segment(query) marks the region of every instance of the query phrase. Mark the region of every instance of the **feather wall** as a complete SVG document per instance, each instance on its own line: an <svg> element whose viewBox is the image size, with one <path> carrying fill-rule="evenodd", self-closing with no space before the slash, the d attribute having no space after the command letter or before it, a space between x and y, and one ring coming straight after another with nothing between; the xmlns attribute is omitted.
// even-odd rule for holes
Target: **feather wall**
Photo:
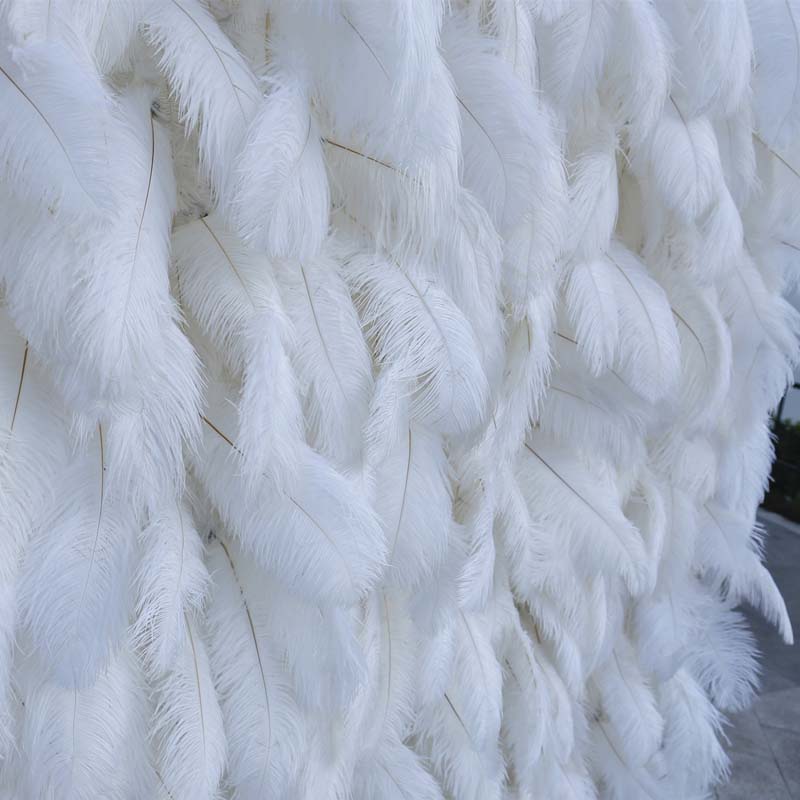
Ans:
<svg viewBox="0 0 800 800"><path fill-rule="evenodd" d="M791 642L791 620L761 557L763 532L754 521L773 453L766 420L793 375L800 319L782 295L798 281L800 161L800 5L794 0L655 0L2 0L0 21L0 796L16 798L390 800L628 800L708 797L727 770L720 725L757 691L757 653L737 604L755 606Z"/></svg>

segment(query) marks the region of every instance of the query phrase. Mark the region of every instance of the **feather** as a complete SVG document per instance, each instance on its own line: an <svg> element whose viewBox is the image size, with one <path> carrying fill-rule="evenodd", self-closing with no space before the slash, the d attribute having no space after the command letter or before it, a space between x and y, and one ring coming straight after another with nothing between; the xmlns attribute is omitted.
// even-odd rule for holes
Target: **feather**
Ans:
<svg viewBox="0 0 800 800"><path fill-rule="evenodd" d="M149 91L133 89L120 100L120 117L125 129L125 150L130 160L120 166L127 197L134 198L128 215L120 208L120 220L111 236L97 244L97 259L89 268L85 289L73 299L72 322L77 333L71 343L79 352L69 352L64 370L67 397L79 407L89 407L100 398L125 405L146 404L157 395L159 406L166 406L171 413L163 426L139 443L145 461L137 478L152 479L165 468L176 484L181 480L183 441L196 436L198 399L196 365L188 342L177 328L176 310L168 289L169 234L175 202L175 188L165 130L152 116ZM77 370L73 376L68 375L69 367L89 367L89 375ZM151 407L150 425L157 423L156 409ZM109 441L122 437L109 428ZM127 454L135 457L140 451L133 447ZM160 463L163 469L153 470L150 465ZM92 396L93 389L101 398Z"/></svg>
<svg viewBox="0 0 800 800"><path fill-rule="evenodd" d="M375 477L375 504L379 511L388 547L388 565L387 580L394 585L415 587L438 571L446 554L451 520L451 491L448 466L441 436L420 424L409 421L387 456L377 467Z"/></svg>
<svg viewBox="0 0 800 800"><path fill-rule="evenodd" d="M664 747L669 763L682 764L683 768L667 776L673 790L679 795L690 796L692 792L702 794L711 785L728 776L728 758L720 740L722 736L722 718L698 684L685 670L681 670L669 681L665 682L660 692L660 703L665 722Z"/></svg>
<svg viewBox="0 0 800 800"><path fill-rule="evenodd" d="M458 190L459 110L448 71L437 47L442 3L419 4L405 0L389 8L393 26L387 26L386 10L369 3L354 3L327 14L281 14L273 41L279 58L296 62L298 41L315 43L310 47L304 44L302 69L309 68L317 96L324 98L324 115L320 120L334 198L374 234L379 246L417 249L449 226ZM402 109L404 125L393 124ZM331 42L338 42L339 49L331 48ZM281 43L279 33L286 33Z"/></svg>
<svg viewBox="0 0 800 800"><path fill-rule="evenodd" d="M407 600L401 591L384 590L373 593L367 601L362 639L367 663L369 679L350 712L357 721L360 739L368 744L361 748L361 761L379 759L403 739L414 717L414 685L416 661L416 637L407 612Z"/></svg>
<svg viewBox="0 0 800 800"><path fill-rule="evenodd" d="M308 713L324 715L341 712L347 708L366 679L365 656L357 635L361 628L361 618L351 609L319 606L307 603L254 566L248 569L248 559L242 555L236 562L239 572L252 574L250 581L256 580L262 588L258 594L267 601L258 601L258 613L266 616L270 637L285 657L298 703ZM232 542L227 544L232 554L237 552Z"/></svg>
<svg viewBox="0 0 800 800"><path fill-rule="evenodd" d="M93 15L87 28L87 35L93 40L95 57L101 70L107 74L130 62L138 24L144 4L143 0L94 0L97 13Z"/></svg>
<svg viewBox="0 0 800 800"><path fill-rule="evenodd" d="M496 4L491 8L492 26L502 47L502 55L511 65L515 74L526 84L535 87L538 82L538 47L535 34L535 23L532 4L514 1L509 4Z"/></svg>
<svg viewBox="0 0 800 800"><path fill-rule="evenodd" d="M615 150L617 145L615 132L607 120L601 119L596 120L591 130L576 134L570 144L575 155L571 164L569 194L573 228L568 238L567 251L575 258L588 257L607 248L616 223L618 202L618 188Z"/></svg>
<svg viewBox="0 0 800 800"><path fill-rule="evenodd" d="M501 312L500 286L502 263L502 241L491 223L486 212L474 196L466 190L462 190L458 207L458 218L455 224L437 247L436 259L443 285L473 327L482 356L482 363L491 387L496 386L500 380L499 372L505 327Z"/></svg>
<svg viewBox="0 0 800 800"><path fill-rule="evenodd" d="M17 590L20 570L30 536L36 528L42 508L49 505L56 475L60 474L67 456L64 426L60 408L51 402L52 390L27 342L15 331L6 313L0 314L0 441L0 487L0 517L4 531L0 543L0 669L0 752L5 756L12 744L13 706L11 684L18 613Z"/></svg>
<svg viewBox="0 0 800 800"><path fill-rule="evenodd" d="M753 81L755 114L758 133L772 147L781 148L795 138L800 120L800 4L795 0L787 0L781 3L765 3L747 2L747 11L751 25L756 64Z"/></svg>
<svg viewBox="0 0 800 800"><path fill-rule="evenodd" d="M256 112L262 94L254 75L244 60L222 32L213 17L198 0L149 0L142 17L146 39L157 51L160 65L179 104L181 118L188 130L197 129L199 134L200 163L217 194L224 196L226 185L233 175L235 159L241 148L247 128Z"/></svg>
<svg viewBox="0 0 800 800"><path fill-rule="evenodd" d="M456 627L456 658L462 669L455 671L448 689L435 705L423 710L417 717L416 728L421 750L430 761L433 773L454 797L499 800L502 780L502 761L497 744L500 723L502 674L480 617L461 615Z"/></svg>
<svg viewBox="0 0 800 800"><path fill-rule="evenodd" d="M773 408L792 380L791 366L797 358L796 333L800 328L800 318L796 309L781 297L770 295L761 276L750 259L735 264L733 279L724 285L720 294L720 304L723 314L728 315L733 351L736 355L731 378L731 393L739 415L754 417L757 409ZM749 308L754 313L745 315L740 312L744 308Z"/></svg>
<svg viewBox="0 0 800 800"><path fill-rule="evenodd" d="M454 667L456 626L458 621L458 578L459 560L464 552L458 526L454 526L448 550L450 557L444 564L441 570L412 594L409 605L409 612L418 635L416 673L419 679L415 682L416 696L419 707L429 707L439 701L445 691Z"/></svg>
<svg viewBox="0 0 800 800"><path fill-rule="evenodd" d="M626 517L635 525L642 535L650 566L649 586L656 588L658 580L658 571L664 554L668 532L669 516L667 508L667 485L646 468L642 468L635 487L628 497L624 510Z"/></svg>
<svg viewBox="0 0 800 800"><path fill-rule="evenodd" d="M604 88L611 93L613 105L618 111L620 121L628 125L630 138L633 144L638 144L649 135L662 113L670 86L671 59L668 31L654 4L637 2L637 0L623 0L619 4L615 27L612 33L613 42L609 49L608 78L604 83Z"/></svg>
<svg viewBox="0 0 800 800"><path fill-rule="evenodd" d="M456 503L456 517L463 526L468 550L459 574L459 606L472 611L485 610L493 589L496 556L493 532L496 503L495 482L491 476L491 469L485 460L485 454L480 453L475 459L468 460L462 467L459 483L460 496Z"/></svg>
<svg viewBox="0 0 800 800"><path fill-rule="evenodd" d="M623 516L621 510L614 502L613 491L600 491L597 478L580 465L572 463L565 452L542 437L530 437L523 449L520 460L520 478L525 481L524 490L533 518L547 525L555 524L575 560L591 555L593 571L600 566L610 574L619 574L634 593L641 587L644 580L645 560L643 546L639 533ZM566 514L556 521L545 509L554 502ZM541 502L545 495L551 498L549 502Z"/></svg>
<svg viewBox="0 0 800 800"><path fill-rule="evenodd" d="M542 39L542 56L545 67L542 72L542 82L545 89L565 111L580 105L597 87L607 58L614 18L613 4L604 0L592 0L588 3L572 0L548 29Z"/></svg>
<svg viewBox="0 0 800 800"><path fill-rule="evenodd" d="M240 540L246 552L303 597L326 604L346 606L355 603L374 584L384 563L386 547L381 529L375 515L348 480L335 471L322 457L307 447L300 451L297 483L290 489L281 492L263 481L246 493L236 469L242 448L226 431L230 429L225 407L216 406L214 416L204 418L204 451L194 466L209 496L229 528Z"/></svg>
<svg viewBox="0 0 800 800"><path fill-rule="evenodd" d="M758 687L758 668L756 642L742 615L709 595L703 595L693 609L695 642L689 653L686 663L687 668L703 687L716 707L724 711L738 711L749 705Z"/></svg>
<svg viewBox="0 0 800 800"><path fill-rule="evenodd" d="M682 406L687 417L691 417L699 427L712 421L718 413L729 387L732 362L730 337L712 293L687 284L669 293L671 309L676 322L682 350L680 390Z"/></svg>
<svg viewBox="0 0 800 800"><path fill-rule="evenodd" d="M390 258L355 255L345 263L345 276L360 301L359 307L365 332L374 345L378 366L395 365L397 380L416 382L411 400L411 416L444 433L468 432L479 424L485 412L488 389L486 377L480 362L474 331L467 320L448 295L419 264L404 268Z"/></svg>
<svg viewBox="0 0 800 800"><path fill-rule="evenodd" d="M609 797L622 798L629 796L637 796L655 800L665 800L670 796L664 786L646 769L638 765L633 765L627 762L621 748L618 737L605 721L597 720L592 728L592 754L591 758L596 780L600 780L607 789Z"/></svg>
<svg viewBox="0 0 800 800"><path fill-rule="evenodd" d="M29 798L261 798L477 800L697 800L711 796L726 770L718 709L741 709L757 690L757 653L737 604L752 604L791 642L787 609L763 561L763 532L754 522L774 454L768 412L794 378L800 318L785 295L798 284L797 2L669 0L396 0L0 0L0 403L0 796Z"/></svg>
<svg viewBox="0 0 800 800"><path fill-rule="evenodd" d="M554 371L537 420L538 427L543 433L557 441L568 443L578 451L587 451L596 448L618 464L633 463L642 458L642 436L653 414L642 401L621 382L616 371L610 371L597 378L588 375L573 343L556 336L555 356L559 367Z"/></svg>
<svg viewBox="0 0 800 800"><path fill-rule="evenodd" d="M108 489L103 434L101 426L85 451L76 457L61 476L50 505L39 523L26 558L20 589L22 616L37 651L46 663L53 678L66 688L84 688L92 684L120 645L127 625L131 599L129 589L136 532L136 521L131 509Z"/></svg>
<svg viewBox="0 0 800 800"><path fill-rule="evenodd" d="M263 609L265 604L257 576L251 568L242 570L234 558L235 551L218 538L210 547L210 565L214 575L209 606L209 650L228 740L228 778L239 798L260 798L267 791L278 796L285 796L300 766L305 734L288 673L281 660L281 654L270 636L270 612Z"/></svg>
<svg viewBox="0 0 800 800"><path fill-rule="evenodd" d="M100 72L107 74L118 68L131 67L130 51L144 0L62 0L57 3L46 0L16 0L8 5L8 25L18 42L37 42L58 40L62 43L79 43L88 55L93 55Z"/></svg>
<svg viewBox="0 0 800 800"><path fill-rule="evenodd" d="M493 416L493 427L489 431L490 440L500 458L510 458L518 451L521 439L529 429L532 420L539 416L541 406L549 381L552 363L551 339L555 317L554 285L543 289L540 295L529 302L526 312L510 332L506 348L506 364L503 384L497 398Z"/></svg>
<svg viewBox="0 0 800 800"><path fill-rule="evenodd" d="M353 780L353 796L362 798L379 797L388 800L405 800L410 797L420 800L441 800L444 796L435 779L426 771L422 759L408 747L400 743L393 743L382 749L380 754L364 759L357 765Z"/></svg>
<svg viewBox="0 0 800 800"><path fill-rule="evenodd" d="M21 48L10 49L6 41L0 39L0 105L3 109L3 135L0 139L0 159L5 177L19 194L49 210L51 214L91 220L108 213L113 207L115 192L109 192L109 134L112 128L112 101L87 53L78 46L61 42L33 43Z"/></svg>
<svg viewBox="0 0 800 800"><path fill-rule="evenodd" d="M517 779L521 787L533 793L541 778L542 761L566 762L573 745L573 730L572 711L566 689L558 676L541 657L525 631L515 622L504 663L505 672L503 725L504 737L517 769Z"/></svg>
<svg viewBox="0 0 800 800"><path fill-rule="evenodd" d="M135 478L142 496L160 492L165 482L181 483L183 444L197 434L197 365L187 340L177 327L175 305L169 293L168 270L169 232L174 201L174 185L165 133L151 115L149 90L134 87L120 98L116 115L119 127L115 141L122 146L113 171L126 200L114 212L114 223L100 228L65 228L52 219L45 224L43 232L49 248L26 238L24 228L18 235L15 268L5 277L9 310L17 326L51 369L55 382L84 429L92 431L100 421L106 423L110 459L116 463L111 478L122 486ZM130 428L135 428L136 445L132 447Z"/></svg>
<svg viewBox="0 0 800 800"><path fill-rule="evenodd" d="M575 330L578 351L585 360L592 374L598 375L610 367L619 348L620 328L618 294L613 265L603 257L576 263L570 270L565 294L566 306L572 324Z"/></svg>
<svg viewBox="0 0 800 800"><path fill-rule="evenodd" d="M158 770L167 792L177 800L192 798L216 798L226 761L226 743L222 714L213 682L206 645L196 621L187 614L185 621L186 634L172 667L158 683L158 698L152 722L152 734L159 756Z"/></svg>
<svg viewBox="0 0 800 800"><path fill-rule="evenodd" d="M690 117L679 105L677 100L670 94L662 115L645 144L634 155L634 164L641 170L641 163L647 163L647 172L664 204L687 223L696 219L709 207L722 184L721 164L715 136L709 119L704 116Z"/></svg>
<svg viewBox="0 0 800 800"><path fill-rule="evenodd" d="M273 75L273 86L250 124L241 153L236 157L233 180L223 207L233 227L245 242L273 257L305 259L315 256L321 248L327 233L329 212L329 193L321 140L317 125L311 114L307 90L285 74Z"/></svg>
<svg viewBox="0 0 800 800"><path fill-rule="evenodd" d="M29 663L22 696L25 709L19 744L26 757L17 796L36 797L62 797L71 800L87 800L98 797L153 796L152 769L148 763L145 710L148 704L136 663L127 649L122 649L92 686L81 689L64 688L43 679Z"/></svg>
<svg viewBox="0 0 800 800"><path fill-rule="evenodd" d="M745 0L723 4L710 4L695 2L689 3L690 23L688 33L691 38L696 59L682 63L687 79L693 74L688 70L695 69L694 75L702 75L702 79L694 82L691 88L695 113L711 112L726 115L736 112L748 97L754 56L750 24ZM688 86L689 81L685 79L681 83Z"/></svg>
<svg viewBox="0 0 800 800"><path fill-rule="evenodd" d="M734 513L712 501L703 505L703 524L698 536L696 559L698 566L719 586L723 594L733 600L746 600L761 611L765 618L775 626L786 643L793 644L792 626L783 600L771 576L761 562L761 545L758 525L753 531L747 522Z"/></svg>
<svg viewBox="0 0 800 800"><path fill-rule="evenodd" d="M626 298L619 305L620 344L616 364L622 378L646 400L655 401L672 389L677 381L680 368L680 354L678 334L663 290L647 273L641 261L619 243L613 243L606 256L615 271L614 282L619 296Z"/></svg>
<svg viewBox="0 0 800 800"><path fill-rule="evenodd" d="M187 615L198 613L202 607L208 581L208 573L204 564L202 542L194 526L190 511L183 501L166 502L152 514L148 524L141 535L143 552L135 580L138 590L136 606L136 619L133 629L135 640L144 653L148 668L156 675L161 675L173 665L183 648L187 634L186 623Z"/></svg>
<svg viewBox="0 0 800 800"><path fill-rule="evenodd" d="M464 158L463 184L481 200L498 229L505 235L521 225L535 225L535 241L545 252L535 254L546 262L554 260L559 244L555 227L563 186L563 174L557 164L556 148L548 129L546 115L537 105L530 91L514 74L510 66L495 52L493 43L470 29L469 22L459 16L452 16L443 30L443 47L456 83L461 117Z"/></svg>
<svg viewBox="0 0 800 800"><path fill-rule="evenodd" d="M341 273L341 267L332 253L325 253L308 261L283 264L277 274L288 315L298 335L293 353L298 375L305 392L311 442L334 461L346 464L358 455L360 450L360 432L366 418L372 385L372 368L369 352L361 332L359 320Z"/></svg>
<svg viewBox="0 0 800 800"><path fill-rule="evenodd" d="M623 639L615 648L609 661L594 673L594 679L599 689L603 709L608 718L608 726L614 730L616 739L627 763L639 766L647 765L661 746L664 722L658 710L653 691L638 665L633 650Z"/></svg>
<svg viewBox="0 0 800 800"><path fill-rule="evenodd" d="M259 481L265 472L279 486L288 485L297 470L297 452L303 442L301 408L289 354L292 336L290 323L283 308L269 262L255 250L245 246L223 226L215 214L179 227L173 235L173 264L182 302L234 371L242 375L242 386L238 407L238 439L248 445L243 450L243 472L250 481Z"/></svg>
<svg viewBox="0 0 800 800"><path fill-rule="evenodd" d="M737 207L745 207L756 187L756 156L753 135L752 112L746 107L736 114L716 123L715 129L725 181L731 196Z"/></svg>

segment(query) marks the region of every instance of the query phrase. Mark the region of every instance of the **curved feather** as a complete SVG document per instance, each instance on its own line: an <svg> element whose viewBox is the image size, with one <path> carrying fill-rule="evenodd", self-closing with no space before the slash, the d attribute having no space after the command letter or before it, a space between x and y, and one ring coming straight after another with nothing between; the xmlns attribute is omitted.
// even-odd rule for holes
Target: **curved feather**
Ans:
<svg viewBox="0 0 800 800"><path fill-rule="evenodd" d="M280 651L270 636L270 613L263 608L270 601L251 578L258 578L251 569L240 569L237 552L218 538L210 547L210 562L213 578L209 607L209 650L228 740L228 778L239 798L262 798L267 791L281 797L287 793L300 767L305 735L300 714Z"/></svg>
<svg viewBox="0 0 800 800"><path fill-rule="evenodd" d="M262 93L251 70L234 46L222 32L210 12L197 0L151 0L143 11L142 22L147 40L157 51L160 65L178 101L182 120L188 129L197 129L199 135L200 163L216 192L222 195L233 174L234 160L241 147L247 128L257 109Z"/></svg>
<svg viewBox="0 0 800 800"><path fill-rule="evenodd" d="M359 320L341 273L340 265L331 252L326 252L306 261L282 264L278 276L287 312L296 332L296 344L293 355L299 378L305 391L309 430L312 443L336 462L347 463L359 454L361 442L360 432L366 418L372 385L372 366L368 349L361 331Z"/></svg>
<svg viewBox="0 0 800 800"><path fill-rule="evenodd" d="M645 580L645 554L639 533L623 515L621 509L615 504L613 492L608 486L602 491L596 477L570 459L565 451L540 437L529 439L522 451L520 475L525 482L525 493L534 519L538 518L550 526L556 525L579 569L587 569L589 564L581 564L582 557L591 553L594 560L591 569L596 570L599 564L611 574L619 574L634 593L641 589ZM556 520L544 510L553 502L553 498L558 498L556 504L565 514ZM551 498L549 502L542 500L546 496Z"/></svg>
<svg viewBox="0 0 800 800"><path fill-rule="evenodd" d="M413 417L444 433L467 432L476 427L484 416L488 390L487 381L481 365L474 333L468 321L437 282L418 266L412 264L406 270L389 258L356 255L346 263L346 276L360 300L362 323L368 336L374 343L379 366L395 366L397 380L415 382L410 409Z"/></svg>
<svg viewBox="0 0 800 800"><path fill-rule="evenodd" d="M545 65L542 77L544 87L565 111L570 110L584 101L597 87L607 58L614 18L614 5L606 0L594 0L583 2L572 0L567 6L548 29L542 44L542 54Z"/></svg>
<svg viewBox="0 0 800 800"><path fill-rule="evenodd" d="M74 42L35 42L13 50L3 36L0 40L0 103L3 133L0 139L0 159L3 174L18 194L57 213L89 219L113 210L114 192L109 192L110 160L109 134L112 128L112 100L87 52Z"/></svg>
<svg viewBox="0 0 800 800"><path fill-rule="evenodd" d="M84 688L91 685L105 667L123 639L131 604L130 583L136 532L136 518L132 509L108 490L102 426L84 452L77 455L61 476L50 506L40 522L27 554L20 591L22 615L36 648L47 664L54 679L64 687Z"/></svg>
<svg viewBox="0 0 800 800"><path fill-rule="evenodd" d="M52 402L52 389L28 344L14 329L7 314L2 312L0 316L0 482L0 517L4 531L0 541L0 687L0 751L6 756L13 741L14 704L12 686L16 634L19 614L18 595L20 571L30 537L36 528L42 509L50 504L55 478L62 470L67 457L66 432L60 408Z"/></svg>
<svg viewBox="0 0 800 800"><path fill-rule="evenodd" d="M20 746L26 757L18 787L19 796L36 797L62 797L71 800L87 800L98 797L152 796L154 789L147 742L146 712L148 701L136 663L128 650L124 649L112 660L93 685L81 689L63 688L46 680L29 663L22 692L25 714L20 736Z"/></svg>
<svg viewBox="0 0 800 800"><path fill-rule="evenodd" d="M185 620L185 636L172 667L158 683L157 702L152 722L152 736L157 748L159 774L166 790L175 800L212 800L216 798L226 762L226 742L222 714L213 681L206 645L196 621L187 613Z"/></svg>
<svg viewBox="0 0 800 800"><path fill-rule="evenodd" d="M451 522L451 491L448 466L441 436L420 424L409 421L385 459L377 467L375 477L375 504L379 512L388 548L388 562L387 581L391 584L409 587L414 587L438 571L446 552Z"/></svg>
<svg viewBox="0 0 800 800"><path fill-rule="evenodd" d="M584 358L593 374L598 375L611 366L619 349L620 329L618 294L613 266L602 257L577 263L570 269L566 290L566 305L570 320L575 329L578 350Z"/></svg>
<svg viewBox="0 0 800 800"><path fill-rule="evenodd" d="M347 479L338 473L319 455L307 446L299 452L297 483L282 492L263 480L246 493L237 467L243 449L225 429L230 430L230 414L217 406L213 418L204 418L204 453L195 462L195 468L210 498L231 530L240 540L244 549L289 587L306 598L328 605L346 606L355 603L376 582L384 562L386 546L381 528L374 514Z"/></svg>
<svg viewBox="0 0 800 800"><path fill-rule="evenodd" d="M608 718L608 724L616 734L616 738L627 762L637 766L647 765L661 746L663 734L664 722L657 707L653 690L638 666L634 651L623 638L614 649L607 663L594 672L594 679L599 689L603 709Z"/></svg>
<svg viewBox="0 0 800 800"><path fill-rule="evenodd" d="M179 500L165 503L155 510L140 537L144 551L134 579L137 587L136 616L133 631L137 643L144 652L148 668L156 675L161 675L173 665L184 645L187 615L197 613L202 607L209 578L203 559L203 547L187 505Z"/></svg>
<svg viewBox="0 0 800 800"><path fill-rule="evenodd" d="M217 215L212 214L178 228L173 235L173 265L182 301L189 312L226 360L228 366L243 378L238 407L238 438L243 445L243 468L249 481L259 481L265 472L280 486L289 482L297 470L297 452L302 443L302 413L289 353L292 341L292 330L282 305L270 263L257 251L242 244L238 237L226 229Z"/></svg>
<svg viewBox="0 0 800 800"><path fill-rule="evenodd" d="M755 52L754 101L758 132L768 144L781 149L796 136L800 119L800 4L795 0L786 0L780 3L747 2L747 10L751 26Z"/></svg>
<svg viewBox="0 0 800 800"><path fill-rule="evenodd" d="M329 191L321 140L317 124L312 116L307 91L285 74L273 75L273 86L251 122L241 151L235 160L234 175L223 209L244 241L274 257L306 259L318 253L327 234L329 211Z"/></svg>
<svg viewBox="0 0 800 800"><path fill-rule="evenodd" d="M620 344L617 356L617 368L624 380L645 399L654 401L665 395L677 383L680 367L680 348L676 326L663 290L647 273L641 261L632 253L617 243L613 243L607 254L610 263L615 270L614 283L621 301L619 305Z"/></svg>
<svg viewBox="0 0 800 800"><path fill-rule="evenodd" d="M648 172L665 205L686 222L692 222L708 209L722 183L721 165L716 139L709 119L705 116L690 117L671 94L664 107L664 112L634 163L638 164L643 158L646 162Z"/></svg>
<svg viewBox="0 0 800 800"><path fill-rule="evenodd" d="M634 0L619 2L612 43L608 55L608 79L603 87L613 95L615 105L619 110L620 121L628 126L632 143L638 144L649 135L661 115L670 87L672 66L668 30L655 5Z"/></svg>
<svg viewBox="0 0 800 800"><path fill-rule="evenodd" d="M442 36L444 52L456 83L461 120L464 167L463 182L482 202L500 232L507 235L519 226L533 225L536 248L535 256L546 263L555 259L560 245L558 226L564 185L556 147L549 129L547 114L540 108L529 88L515 76L511 67L496 51L494 42L481 36L463 15L453 15L447 20Z"/></svg>

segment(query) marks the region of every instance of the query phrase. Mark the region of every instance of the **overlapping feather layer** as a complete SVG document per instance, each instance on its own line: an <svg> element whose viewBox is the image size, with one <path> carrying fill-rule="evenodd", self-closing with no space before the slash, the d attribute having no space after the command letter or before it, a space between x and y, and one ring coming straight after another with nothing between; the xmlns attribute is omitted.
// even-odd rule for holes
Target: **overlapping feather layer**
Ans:
<svg viewBox="0 0 800 800"><path fill-rule="evenodd" d="M28 800L274 798L432 800L705 798L724 775L723 713L746 706L757 686L756 648L737 605L753 604L792 642L786 607L761 560L761 531L754 518L773 456L767 416L789 381L797 351L798 315L783 297L795 280L800 242L800 2L761 0L384 0L4 0L0 19L0 796Z"/></svg>

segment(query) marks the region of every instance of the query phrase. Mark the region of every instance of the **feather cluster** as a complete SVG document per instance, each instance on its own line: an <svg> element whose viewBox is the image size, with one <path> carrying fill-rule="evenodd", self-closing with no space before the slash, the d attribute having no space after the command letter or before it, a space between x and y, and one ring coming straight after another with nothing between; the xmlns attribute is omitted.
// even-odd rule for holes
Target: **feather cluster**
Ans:
<svg viewBox="0 0 800 800"><path fill-rule="evenodd" d="M792 642L787 610L763 562L756 517L773 453L767 418L791 378L800 322L783 296L796 278L800 248L800 2L763 0L137 0L3 0L0 17L0 795L10 798L408 800L701 800L724 777L723 714L746 706L757 687L757 653L738 606L754 605Z"/></svg>

